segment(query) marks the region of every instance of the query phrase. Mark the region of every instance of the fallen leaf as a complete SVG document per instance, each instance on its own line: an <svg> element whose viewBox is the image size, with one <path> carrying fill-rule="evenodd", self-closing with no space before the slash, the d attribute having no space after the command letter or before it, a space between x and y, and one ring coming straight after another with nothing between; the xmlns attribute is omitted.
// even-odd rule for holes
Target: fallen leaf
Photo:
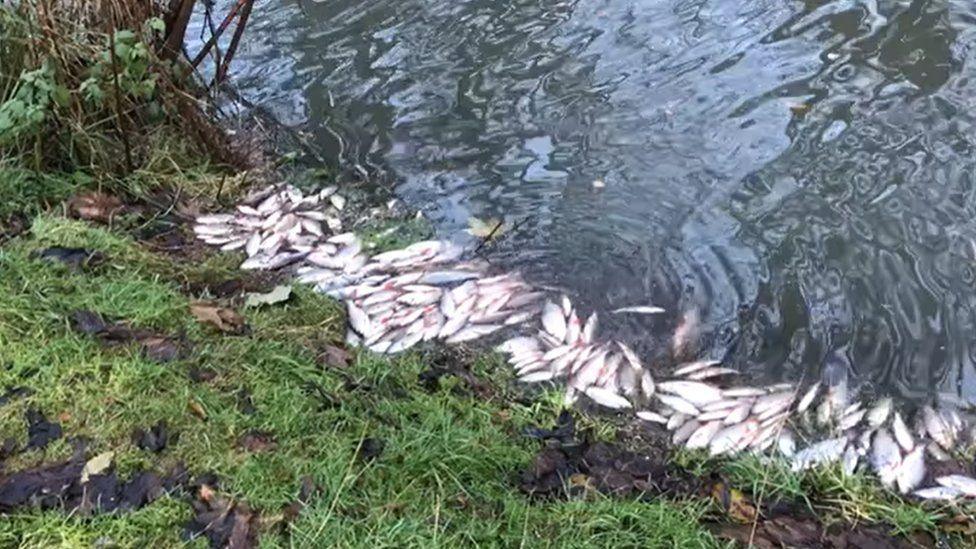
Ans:
<svg viewBox="0 0 976 549"><path fill-rule="evenodd" d="M476 217L471 217L468 221L469 227L466 231L473 236L489 241L496 239L504 233L507 229L503 220L493 218L489 218L485 220L480 219Z"/></svg>
<svg viewBox="0 0 976 549"><path fill-rule="evenodd" d="M28 425L28 441L27 448L43 448L53 441L62 436L62 429L60 424L54 423L47 421L43 413L33 409L28 409L26 413L26 418Z"/></svg>
<svg viewBox="0 0 976 549"><path fill-rule="evenodd" d="M342 348L332 345L326 345L317 357L318 362L324 366L340 368L344 368L348 367L351 358L349 352Z"/></svg>
<svg viewBox="0 0 976 549"><path fill-rule="evenodd" d="M240 334L246 330L246 324L244 318L234 310L226 308L207 302L196 302L190 304L190 311L192 316L202 323L211 325L223 332L227 333Z"/></svg>
<svg viewBox="0 0 976 549"><path fill-rule="evenodd" d="M971 536L976 533L976 522L970 517L962 514L958 514L940 522L939 526L944 532L948 533L961 534L967 536Z"/></svg>
<svg viewBox="0 0 976 549"><path fill-rule="evenodd" d="M283 302L289 300L292 294L292 287L287 285L279 285L267 293L251 293L246 295L244 303L245 307L258 307L264 305L271 305Z"/></svg>
<svg viewBox="0 0 976 549"><path fill-rule="evenodd" d="M182 353L180 342L172 338L157 336L150 336L142 341L142 350L145 357L152 361L159 363L166 363L178 359Z"/></svg>
<svg viewBox="0 0 976 549"><path fill-rule="evenodd" d="M89 267L95 267L104 263L106 258L101 252L80 248L56 247L49 247L35 253L36 257L49 261L58 261L63 263L72 269L81 269Z"/></svg>
<svg viewBox="0 0 976 549"><path fill-rule="evenodd" d="M754 504L739 490L729 487L723 483L719 482L714 485L712 489L712 496L721 506L732 520L742 523L752 523L756 518L757 514L757 510Z"/></svg>
<svg viewBox="0 0 976 549"><path fill-rule="evenodd" d="M86 192L74 196L68 202L68 210L70 214L80 219L105 223L109 223L113 218L124 210L124 205L117 197L99 192Z"/></svg>
<svg viewBox="0 0 976 549"><path fill-rule="evenodd" d="M86 462L81 474L81 483L87 483L92 475L97 475L101 474L110 467L115 454L113 451L108 451L97 455Z"/></svg>
<svg viewBox="0 0 976 549"><path fill-rule="evenodd" d="M798 117L802 117L808 113L811 109L810 105L806 103L801 103L799 104L794 104L790 106L790 109L793 114Z"/></svg>
<svg viewBox="0 0 976 549"><path fill-rule="evenodd" d="M142 450L158 453L165 449L168 443L168 433L165 422L159 421L152 427L148 429L136 429L133 433L132 438L135 445Z"/></svg>
<svg viewBox="0 0 976 549"><path fill-rule="evenodd" d="M69 412L65 411L64 411L59 414L58 413L58 418L59 422L64 423L66 423L70 421L72 416Z"/></svg>
<svg viewBox="0 0 976 549"><path fill-rule="evenodd" d="M276 446L276 441L271 433L260 431L248 431L239 441L239 445L247 451L256 453L274 449Z"/></svg>
<svg viewBox="0 0 976 549"><path fill-rule="evenodd" d="M192 413L200 418L200 419L205 420L207 419L207 414L205 410L200 403L194 400L190 400L188 403L188 407Z"/></svg>

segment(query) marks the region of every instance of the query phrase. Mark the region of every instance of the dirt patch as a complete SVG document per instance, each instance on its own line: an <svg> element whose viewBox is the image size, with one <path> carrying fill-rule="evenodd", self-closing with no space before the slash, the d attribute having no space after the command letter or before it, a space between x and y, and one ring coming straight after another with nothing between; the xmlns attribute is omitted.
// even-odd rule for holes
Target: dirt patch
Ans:
<svg viewBox="0 0 976 549"><path fill-rule="evenodd" d="M702 492L705 486L700 479L694 478L684 472L670 468L664 453L638 453L618 444L603 442L591 442L587 433L577 433L575 417L568 411L563 411L553 428L529 427L524 435L543 441L543 446L534 458L532 465L521 473L519 480L520 490L532 496L580 496L591 490L622 496L642 494L648 496L696 494Z"/></svg>
<svg viewBox="0 0 976 549"><path fill-rule="evenodd" d="M891 549L930 547L936 547L935 540L927 534L915 534L908 538L895 537L881 528L862 525L851 527L837 524L828 528L812 517L792 516L783 515L762 520L754 524L708 524L711 533L720 539L733 541L743 546L756 547L762 549L777 549L783 547L803 547L833 549Z"/></svg>

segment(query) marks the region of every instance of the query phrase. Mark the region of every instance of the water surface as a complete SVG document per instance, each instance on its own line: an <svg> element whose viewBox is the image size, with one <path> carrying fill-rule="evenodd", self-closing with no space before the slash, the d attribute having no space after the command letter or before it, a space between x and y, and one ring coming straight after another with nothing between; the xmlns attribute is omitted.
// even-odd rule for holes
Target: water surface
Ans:
<svg viewBox="0 0 976 549"><path fill-rule="evenodd" d="M394 178L398 195L430 216L443 236L458 235L470 216L501 217L518 227L487 253L499 265L520 267L532 281L568 289L587 310L654 302L673 312L660 318L608 318L603 326L664 359L662 343L683 310L698 309L704 321L703 355L725 357L758 380L792 380L816 374L824 355L837 348L848 354L856 380L873 389L920 400L939 390L976 396L976 316L976 191L974 169L976 4L968 0L897 1L761 0L531 0L271 0L260 3L233 72L245 96L312 135L315 146L335 162L368 166Z"/></svg>

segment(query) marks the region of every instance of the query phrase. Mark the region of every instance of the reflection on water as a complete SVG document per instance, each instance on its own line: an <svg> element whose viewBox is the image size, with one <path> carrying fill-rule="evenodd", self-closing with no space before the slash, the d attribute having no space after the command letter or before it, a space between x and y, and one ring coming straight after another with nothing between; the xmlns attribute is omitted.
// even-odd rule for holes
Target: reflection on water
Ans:
<svg viewBox="0 0 976 549"><path fill-rule="evenodd" d="M306 124L321 149L339 160L385 167L399 179L398 193L428 213L445 235L458 233L471 215L505 217L519 227L491 252L493 262L521 265L535 281L569 289L597 309L654 301L677 313L662 319L607 319L608 328L645 339L644 351L654 353L683 308L700 307L709 336L704 353L727 357L757 377L794 379L815 373L828 349L844 349L852 360L857 380L918 399L938 389L976 396L974 329L976 298L976 181L973 176L973 54L976 8L970 0L751 0L509 0L334 0L322 3L279 0L262 4L236 68L238 83L247 96L292 124ZM606 189L593 189L594 179L606 181Z"/></svg>

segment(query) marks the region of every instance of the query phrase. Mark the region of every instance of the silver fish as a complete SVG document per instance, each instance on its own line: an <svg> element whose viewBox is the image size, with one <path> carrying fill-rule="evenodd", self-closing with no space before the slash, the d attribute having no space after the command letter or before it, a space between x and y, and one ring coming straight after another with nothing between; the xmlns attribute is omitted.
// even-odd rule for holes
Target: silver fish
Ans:
<svg viewBox="0 0 976 549"><path fill-rule="evenodd" d="M584 325L580 336L583 342L587 344L592 343L595 337L599 322L597 313L593 312L588 318Z"/></svg>
<svg viewBox="0 0 976 549"><path fill-rule="evenodd" d="M696 420L693 419L688 421L675 430L672 439L673 444L678 445L684 444L695 431L700 427L700 423Z"/></svg>
<svg viewBox="0 0 976 549"><path fill-rule="evenodd" d="M635 413L636 417L644 421L662 424L667 424L669 419L662 415L655 412L646 410L642 410Z"/></svg>
<svg viewBox="0 0 976 549"><path fill-rule="evenodd" d="M913 495L926 500L953 500L967 495L962 491L956 488L945 486L937 486L921 489L913 492Z"/></svg>
<svg viewBox="0 0 976 549"><path fill-rule="evenodd" d="M944 449L948 451L953 448L955 441L955 437L951 428L946 422L943 416L937 412L930 406L925 406L922 410L922 417L926 430L931 438Z"/></svg>
<svg viewBox="0 0 976 549"><path fill-rule="evenodd" d="M659 392L655 394L662 403L676 411L693 416L699 415L699 410L691 403L677 396L662 394Z"/></svg>
<svg viewBox="0 0 976 549"><path fill-rule="evenodd" d="M820 382L816 382L811 386L800 400L797 406L797 412L802 414L810 407L817 395L821 384Z"/></svg>
<svg viewBox="0 0 976 549"><path fill-rule="evenodd" d="M919 445L904 457L896 473L896 479L899 491L903 494L907 494L917 487L923 481L925 474L925 464L924 462L925 450L924 446Z"/></svg>
<svg viewBox="0 0 976 549"><path fill-rule="evenodd" d="M765 390L753 387L733 387L733 388L722 389L722 397L727 398L757 397L768 394Z"/></svg>
<svg viewBox="0 0 976 549"><path fill-rule="evenodd" d="M895 411L892 423L892 428L895 439L904 451L907 452L911 451L914 447L915 443L909 429L899 413Z"/></svg>
<svg viewBox="0 0 976 549"><path fill-rule="evenodd" d="M505 341L496 348L499 352L514 354L529 351L534 351L540 349L540 343L536 338L529 336L518 336Z"/></svg>
<svg viewBox="0 0 976 549"><path fill-rule="evenodd" d="M688 380L700 381L726 375L737 374L740 372L732 368L722 367L709 367L695 372L694 372L686 376Z"/></svg>
<svg viewBox="0 0 976 549"><path fill-rule="evenodd" d="M842 456L847 444L847 440L844 436L839 438L829 439L814 444L803 450L796 452L792 459L791 469L795 471L800 471L812 468L821 465L838 461Z"/></svg>
<svg viewBox="0 0 976 549"><path fill-rule="evenodd" d="M683 425L692 418L692 416L678 412L679 413L673 413L668 419L666 426L666 430L672 431L678 428Z"/></svg>
<svg viewBox="0 0 976 549"><path fill-rule="evenodd" d="M976 497L976 479L963 475L955 474L935 478L936 482L940 485L958 490L968 497Z"/></svg>
<svg viewBox="0 0 976 549"><path fill-rule="evenodd" d="M613 409L623 409L632 407L630 402L622 396L612 391L598 387L592 386L585 389L584 393L595 402L605 407Z"/></svg>
<svg viewBox="0 0 976 549"><path fill-rule="evenodd" d="M542 315L542 323L545 331L561 342L565 340L566 336L566 321L559 306L549 301L544 304Z"/></svg>
<svg viewBox="0 0 976 549"><path fill-rule="evenodd" d="M721 430L723 425L721 421L710 421L698 427L689 437L685 444L686 448L693 449L704 448L708 446L715 435ZM699 422L703 421L701 418Z"/></svg>
<svg viewBox="0 0 976 549"><path fill-rule="evenodd" d="M716 387L702 382L679 380L657 383L657 390L676 395L698 407L714 402L718 401L722 399L722 391Z"/></svg>
<svg viewBox="0 0 976 549"><path fill-rule="evenodd" d="M749 419L744 422L727 427L718 432L712 440L709 449L711 455L714 456L721 454L730 453L749 445L759 433L760 427L759 423L753 419Z"/></svg>
<svg viewBox="0 0 976 549"><path fill-rule="evenodd" d="M665 309L655 306L629 306L612 310L611 314L622 314L626 313L641 314L655 314L664 313Z"/></svg>
<svg viewBox="0 0 976 549"><path fill-rule="evenodd" d="M721 364L721 362L716 360L701 360L682 364L673 372L674 376L680 377Z"/></svg>
<svg viewBox="0 0 976 549"><path fill-rule="evenodd" d="M499 325L471 325L459 331L446 339L447 343L458 343L473 340L490 334L503 327Z"/></svg>
<svg viewBox="0 0 976 549"><path fill-rule="evenodd" d="M896 481L898 468L901 464L901 453L898 445L886 429L880 429L874 436L871 453L871 465L884 486L892 487Z"/></svg>
<svg viewBox="0 0 976 549"><path fill-rule="evenodd" d="M867 423L872 429L876 429L885 423L893 408L893 399L888 396L877 401L868 412L866 418Z"/></svg>
<svg viewBox="0 0 976 549"><path fill-rule="evenodd" d="M535 383L539 382L552 380L555 376L554 372L548 371L537 371L539 372L530 373L519 378L519 381L525 383Z"/></svg>

